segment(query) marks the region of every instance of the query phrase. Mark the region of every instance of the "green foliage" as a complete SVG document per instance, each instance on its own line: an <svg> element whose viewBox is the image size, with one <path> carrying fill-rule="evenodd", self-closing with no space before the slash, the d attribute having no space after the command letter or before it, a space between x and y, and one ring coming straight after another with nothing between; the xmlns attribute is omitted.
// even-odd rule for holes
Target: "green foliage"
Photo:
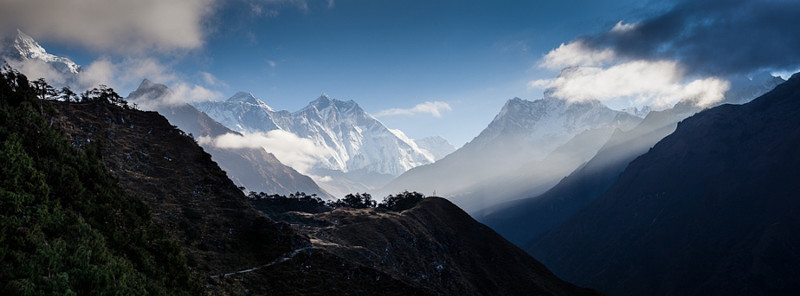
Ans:
<svg viewBox="0 0 800 296"><path fill-rule="evenodd" d="M396 195L390 195L384 198L383 202L378 205L378 208L399 212L413 207L425 198L425 197L422 193L405 191Z"/></svg>
<svg viewBox="0 0 800 296"><path fill-rule="evenodd" d="M185 257L162 229L153 224L148 206L139 199L125 194L102 165L98 147L90 145L84 151L72 148L65 136L45 119L55 117L47 99L53 97L52 88L40 81L32 87L26 77L6 67L0 76L0 179L0 295L102 295L111 294L134 295L171 295L199 294L201 289L187 267ZM124 104L109 93L105 103ZM62 89L61 96L74 97L74 93L65 93Z"/></svg>

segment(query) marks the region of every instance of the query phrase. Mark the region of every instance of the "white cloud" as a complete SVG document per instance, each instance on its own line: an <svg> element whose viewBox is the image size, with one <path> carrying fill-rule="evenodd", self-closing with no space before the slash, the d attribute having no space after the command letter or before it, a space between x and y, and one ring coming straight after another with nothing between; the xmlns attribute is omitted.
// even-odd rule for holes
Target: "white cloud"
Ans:
<svg viewBox="0 0 800 296"><path fill-rule="evenodd" d="M203 145L210 144L218 148L225 149L256 148L262 148L276 156L281 162L293 168L301 173L306 174L313 165L318 162L321 155L324 155L324 150L318 147L310 140L305 138L301 138L292 133L281 130L274 130L267 133L244 133L243 135L229 134L222 135L215 138L209 137L202 137L198 138L198 142ZM326 177L319 177L322 181Z"/></svg>
<svg viewBox="0 0 800 296"><path fill-rule="evenodd" d="M271 60L266 60L267 64L272 68L276 67L276 65L277 65L275 61Z"/></svg>
<svg viewBox="0 0 800 296"><path fill-rule="evenodd" d="M163 83L167 83L177 80L178 75L173 72L169 67L164 65L159 61L153 58L128 58L122 61L118 66L119 70L116 77L117 81L123 85L138 84L142 79L146 78L155 81L159 81Z"/></svg>
<svg viewBox="0 0 800 296"><path fill-rule="evenodd" d="M101 58L96 60L86 67L83 70L79 75L79 84L82 89L91 88L100 85L100 84L111 85L117 68L108 58Z"/></svg>
<svg viewBox="0 0 800 296"><path fill-rule="evenodd" d="M177 82L169 86L170 92L161 97L142 97L133 102L137 104L137 106L145 110L157 111L161 107L178 105L202 101L216 100L222 98L223 94L217 91L211 90L199 85L196 85L183 82Z"/></svg>
<svg viewBox="0 0 800 296"><path fill-rule="evenodd" d="M224 83L226 82L220 80L212 74L207 72L201 71L199 74L200 76L203 80L206 85L213 86L217 86L228 87L227 83Z"/></svg>
<svg viewBox="0 0 800 296"><path fill-rule="evenodd" d="M529 89L540 89L548 87L553 81L553 79L536 79L538 80L529 81L527 85Z"/></svg>
<svg viewBox="0 0 800 296"><path fill-rule="evenodd" d="M566 44L562 44L557 48L552 50L541 59L539 66L553 70L559 70L567 67L582 66L599 66L612 61L616 56L613 50L609 49L599 50L594 50L585 45L582 41L577 40Z"/></svg>
<svg viewBox="0 0 800 296"><path fill-rule="evenodd" d="M313 178L315 182L319 182L326 183L333 181L333 178L330 176L320 176L308 175Z"/></svg>
<svg viewBox="0 0 800 296"><path fill-rule="evenodd" d="M116 62L106 57L101 57L90 64L78 75L79 88L84 89L92 88L97 86L103 84L121 91L129 90L137 86L145 78L150 80L168 84L178 82L178 74L174 73L169 67L164 65L156 59L152 58L127 58L121 61Z"/></svg>
<svg viewBox="0 0 800 296"><path fill-rule="evenodd" d="M683 66L675 60L640 60L624 58L609 48L590 48L582 40L578 39L552 50L540 60L539 66L553 70L561 69L561 75L551 80L539 79L528 82L528 89L537 89L546 88L549 95L570 101L598 100L603 101L628 101L640 106L649 105L656 108L664 108L669 107L682 100L689 100L700 106L705 107L722 100L725 92L730 88L729 82L713 77L688 77ZM621 20L611 29L611 33L622 33L635 29L637 24L624 24Z"/></svg>
<svg viewBox="0 0 800 296"><path fill-rule="evenodd" d="M208 101L221 99L223 96L223 94L217 91L211 90L199 85L195 85L186 83L179 83L172 86L171 89L173 89L175 96L181 98L183 102L189 103L203 101Z"/></svg>
<svg viewBox="0 0 800 296"><path fill-rule="evenodd" d="M622 98L630 98L639 105L651 105L657 108L663 108L671 106L681 100L690 100L701 106L707 106L722 99L725 91L729 88L728 82L715 78L709 78L690 80L686 79L682 68L675 61L649 61L640 60L636 61L624 62L608 67L579 67L567 69L548 85L552 96L571 101L599 100L604 101Z"/></svg>
<svg viewBox="0 0 800 296"><path fill-rule="evenodd" d="M49 64L37 59L32 59L30 60L24 60L20 61L14 60L8 60L9 65L27 76L32 80L40 78L43 78L52 85L66 85L71 78L69 74L62 73Z"/></svg>
<svg viewBox="0 0 800 296"><path fill-rule="evenodd" d="M174 72L167 66L152 58L127 58L116 63L108 58L103 57L93 62L78 75L78 83L81 90L96 87L101 84L114 88L121 96L127 96L128 92L134 89L145 79L168 85L172 92L161 98L144 98L135 102L142 108L148 110L154 110L160 106L181 104L201 101L216 100L222 98L223 94L215 90L181 80L179 75ZM224 85L224 83L218 80L210 73L200 72L200 75L204 82L211 85Z"/></svg>
<svg viewBox="0 0 800 296"><path fill-rule="evenodd" d="M433 102L426 102L418 104L411 108L406 109L394 108L381 111L376 114L376 116L384 116L405 115L409 116L419 114L430 114L436 117L442 117L441 113L444 111L448 111L452 110L449 104L444 102L435 101Z"/></svg>
<svg viewBox="0 0 800 296"><path fill-rule="evenodd" d="M134 1L104 0L5 0L0 11L0 19L5 27L19 27L37 38L46 39L50 38L65 42L76 43L96 51L111 51L124 53L139 52L152 49L167 51L202 47L204 36L204 18L214 10L214 0L138 0Z"/></svg>
<svg viewBox="0 0 800 296"><path fill-rule="evenodd" d="M618 33L622 33L627 32L636 28L638 24L634 23L624 24L623 21L619 21L611 30L611 32Z"/></svg>

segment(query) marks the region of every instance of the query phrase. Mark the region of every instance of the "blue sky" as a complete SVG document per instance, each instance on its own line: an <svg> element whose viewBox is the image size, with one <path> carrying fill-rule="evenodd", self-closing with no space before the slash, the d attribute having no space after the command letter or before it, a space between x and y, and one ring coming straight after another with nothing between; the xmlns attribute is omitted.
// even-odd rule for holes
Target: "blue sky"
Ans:
<svg viewBox="0 0 800 296"><path fill-rule="evenodd" d="M43 0L22 1L16 14L22 24L16 24L42 43L51 53L69 56L103 82L126 94L134 89L143 77L183 90L192 99L224 99L239 91L250 91L275 109L296 111L324 93L338 99L353 100L379 119L391 128L400 129L413 138L441 135L458 147L473 138L490 122L506 101L514 97L532 100L541 98L544 86L557 86L564 97L579 99L598 96L613 108L650 104L668 104L687 94L691 82L716 91L726 87L723 80L708 78L721 73L699 73L680 63L687 51L675 45L675 56L629 50L628 39L618 37L661 25L661 17L675 13L676 19L691 23L692 12L701 16L724 6L749 8L746 1L705 1L717 7L693 7L680 2L619 0L603 1L456 1L240 0L218 1L211 0L133 1L118 5L99 0L50 2ZM620 92L616 89L587 94L585 86L576 91L575 85L615 85L607 81L627 81L614 75L622 72L631 77L674 72L677 78ZM562 68L576 65L589 67L580 79L554 80ZM796 69L797 62L789 67L751 67L739 72L754 70L788 71ZM672 42L650 37L659 48L671 48ZM89 17L78 17L82 11L100 11ZM791 1L770 0L797 8ZM406 112L387 112L407 108ZM664 33L665 38L680 38ZM435 108L439 113L424 112Z"/></svg>

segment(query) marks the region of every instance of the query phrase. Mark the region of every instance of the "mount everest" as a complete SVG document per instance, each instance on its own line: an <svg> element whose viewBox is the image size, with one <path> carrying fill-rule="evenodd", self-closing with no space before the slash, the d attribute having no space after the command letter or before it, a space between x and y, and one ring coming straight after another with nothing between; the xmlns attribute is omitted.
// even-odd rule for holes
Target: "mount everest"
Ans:
<svg viewBox="0 0 800 296"><path fill-rule="evenodd" d="M353 101L344 101L332 98L324 94L299 111L293 112L275 110L250 93L240 92L225 101L210 101L193 103L195 107L231 129L243 133L266 133L277 130L293 133L303 139L310 139L319 150L316 160L308 173L319 176L323 187L334 195L352 192L373 190L387 182L392 178L414 167L432 163L438 158L455 149L441 138L424 139L420 141L423 148L400 131L387 128L379 120L367 113Z"/></svg>

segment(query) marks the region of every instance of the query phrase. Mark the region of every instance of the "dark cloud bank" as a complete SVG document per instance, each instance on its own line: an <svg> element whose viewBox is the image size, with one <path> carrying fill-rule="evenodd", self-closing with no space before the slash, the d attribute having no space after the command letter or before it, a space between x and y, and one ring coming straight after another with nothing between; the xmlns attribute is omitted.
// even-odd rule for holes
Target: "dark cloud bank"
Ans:
<svg viewBox="0 0 800 296"><path fill-rule="evenodd" d="M614 30L599 36L587 36L578 38L593 48L613 48L618 55L635 59L671 59L681 61L691 73L703 75L719 75L746 74L758 71L791 71L800 68L800 0L726 0L694 1L682 1L665 13L642 21L627 30Z"/></svg>

